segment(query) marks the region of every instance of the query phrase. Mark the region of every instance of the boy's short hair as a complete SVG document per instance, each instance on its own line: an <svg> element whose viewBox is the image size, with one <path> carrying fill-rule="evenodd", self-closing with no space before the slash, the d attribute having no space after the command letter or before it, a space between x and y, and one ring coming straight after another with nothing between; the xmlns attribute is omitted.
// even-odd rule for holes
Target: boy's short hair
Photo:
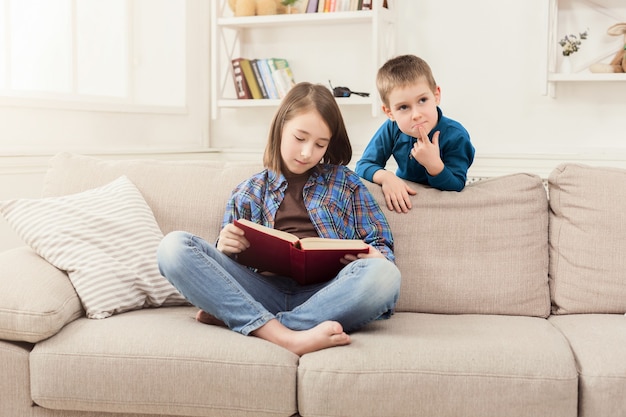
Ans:
<svg viewBox="0 0 626 417"><path fill-rule="evenodd" d="M404 87L415 83L424 78L432 91L435 92L437 85L429 65L422 59L414 55L402 55L389 59L377 72L376 83L380 98L385 106L389 106L388 98L392 90L397 87Z"/></svg>

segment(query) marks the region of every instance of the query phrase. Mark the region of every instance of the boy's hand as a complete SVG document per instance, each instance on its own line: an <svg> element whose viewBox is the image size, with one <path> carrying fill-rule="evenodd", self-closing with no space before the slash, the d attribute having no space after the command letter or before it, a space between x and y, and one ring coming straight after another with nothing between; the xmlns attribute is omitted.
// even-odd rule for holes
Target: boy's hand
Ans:
<svg viewBox="0 0 626 417"><path fill-rule="evenodd" d="M217 249L228 256L241 252L248 248L250 245L244 235L244 231L231 223L226 225L220 232L217 244Z"/></svg>
<svg viewBox="0 0 626 417"><path fill-rule="evenodd" d="M393 210L399 213L407 213L412 207L410 195L416 195L417 191L410 187L401 179L391 172L383 170L379 170L374 175L374 182L379 183L381 187L388 209Z"/></svg>
<svg viewBox="0 0 626 417"><path fill-rule="evenodd" d="M440 156L440 152L438 140L440 131L435 132L433 136L432 143L428 138L427 134L421 125L419 129L420 136L415 143L411 151L411 156L425 168L430 176L437 176L444 168L444 164Z"/></svg>

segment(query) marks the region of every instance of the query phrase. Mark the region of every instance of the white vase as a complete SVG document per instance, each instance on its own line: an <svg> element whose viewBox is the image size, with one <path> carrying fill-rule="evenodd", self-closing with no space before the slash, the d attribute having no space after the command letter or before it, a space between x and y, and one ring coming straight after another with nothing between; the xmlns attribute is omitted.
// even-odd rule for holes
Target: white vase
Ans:
<svg viewBox="0 0 626 417"><path fill-rule="evenodd" d="M572 71L572 65L571 60L569 56L563 56L560 67L559 72L563 74L570 74Z"/></svg>

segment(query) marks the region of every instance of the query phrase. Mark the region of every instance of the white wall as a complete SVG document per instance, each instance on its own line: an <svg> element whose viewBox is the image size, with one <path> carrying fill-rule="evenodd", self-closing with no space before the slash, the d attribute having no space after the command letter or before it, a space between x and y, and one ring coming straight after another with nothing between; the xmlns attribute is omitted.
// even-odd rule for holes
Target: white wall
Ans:
<svg viewBox="0 0 626 417"><path fill-rule="evenodd" d="M397 53L414 53L426 59L431 65L442 90L442 109L447 115L460 121L469 129L478 155L470 173L475 176L488 176L523 171L534 172L544 177L561 161L579 161L595 165L626 166L626 143L622 121L626 106L626 82L583 82L558 85L556 97L543 95L547 28L545 24L548 0L483 0L470 2L465 0L396 0L398 18L397 29ZM120 132L125 132L129 118L118 114L103 118L88 112L75 112L70 116L59 110L50 117L39 119L43 111L0 107L0 137L24 140L18 125L44 121L57 129L43 142L32 144L34 156L7 156L0 139L0 199L38 195L48 153L59 148L81 149L81 138L63 139L63 124L75 122L92 131L83 141L87 153L123 152L129 148L122 139L101 137L99 126L112 122ZM178 142L184 148L202 147L201 132L209 128L210 146L224 150L223 158L260 160L273 108L222 110L220 119L210 121L195 114L175 117L192 117L196 126L181 136L175 124L163 119L157 123L147 117L128 124L143 136L135 143L133 151L139 155L161 149L176 149ZM357 157L383 119L370 117L369 108L344 108L344 113ZM19 241L0 219L0 249L16 245ZM208 57L207 42L197 42L202 48L190 51L201 63ZM204 80L191 79L187 89L206 91L208 72ZM206 27L194 27L190 33L209 33ZM170 132L156 141L153 130ZM591 36L603 36L605 28L591 32ZM208 16L200 16L199 25L208 24ZM605 0L624 8L623 1ZM350 54L369 53L351 49ZM333 48L331 43L319 47Z"/></svg>
<svg viewBox="0 0 626 417"><path fill-rule="evenodd" d="M626 105L626 82L594 82L562 83L557 86L556 96L543 95L547 44L548 0L483 0L470 2L463 0L397 0L397 53L415 53L428 61L442 90L442 108L445 114L462 122L469 131L477 152L474 170L479 175L489 174L491 167L495 167L494 173L507 172L506 163L514 171L527 169L545 175L550 166L563 160L579 160L594 163L626 166L626 143L622 121ZM263 148L271 111L257 110L223 114L221 118L212 123L211 145L221 148ZM366 116L366 110L360 111L351 108L344 111L356 153L363 148L383 119ZM589 36L603 37L606 28L594 28ZM625 15L624 4L609 0L611 5L620 7ZM355 55L361 51L349 51Z"/></svg>

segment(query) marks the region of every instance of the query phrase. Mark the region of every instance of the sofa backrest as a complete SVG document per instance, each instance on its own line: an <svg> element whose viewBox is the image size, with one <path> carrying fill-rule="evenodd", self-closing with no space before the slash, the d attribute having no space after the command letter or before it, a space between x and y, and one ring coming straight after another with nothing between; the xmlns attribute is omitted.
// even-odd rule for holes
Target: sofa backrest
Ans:
<svg viewBox="0 0 626 417"><path fill-rule="evenodd" d="M60 153L52 158L44 182L43 193L44 197L72 194L103 185L124 174L135 184L152 210L163 234L176 230L190 231L210 242L215 241L219 232L227 200L234 186L262 168L260 164L242 163L227 163L215 161L190 160L182 161L160 161L143 159L129 160L109 160L67 153Z"/></svg>
<svg viewBox="0 0 626 417"><path fill-rule="evenodd" d="M559 166L553 170L548 180L550 200L550 285L554 314L605 313L626 314L626 169L594 167L581 164L567 163Z"/></svg>
<svg viewBox="0 0 626 417"><path fill-rule="evenodd" d="M548 280L548 205L545 187L538 176L523 173L491 178L469 184L460 192L443 191L417 184L409 183L419 193L412 198L413 207L408 214L392 212L385 208L383 195L378 185L370 184L370 188L385 211L394 233L396 262L402 273L402 287L398 311L452 314L496 314L547 317L550 311Z"/></svg>
<svg viewBox="0 0 626 417"><path fill-rule="evenodd" d="M397 311L456 314L502 314L546 317L550 311L548 280L548 207L545 189L539 177L526 174L517 174L480 181L469 185L461 192L444 192L413 183L419 194L413 198L414 208L406 215L386 210L380 186L364 181L387 215L394 235L397 264L402 273L402 289ZM105 160L79 155L64 153L53 157L44 184L44 196L64 195L103 185L124 174L138 187L154 214L164 234L174 230L190 231L212 242L218 235L226 202L233 187L241 181L261 169L260 164L246 164L200 161Z"/></svg>

